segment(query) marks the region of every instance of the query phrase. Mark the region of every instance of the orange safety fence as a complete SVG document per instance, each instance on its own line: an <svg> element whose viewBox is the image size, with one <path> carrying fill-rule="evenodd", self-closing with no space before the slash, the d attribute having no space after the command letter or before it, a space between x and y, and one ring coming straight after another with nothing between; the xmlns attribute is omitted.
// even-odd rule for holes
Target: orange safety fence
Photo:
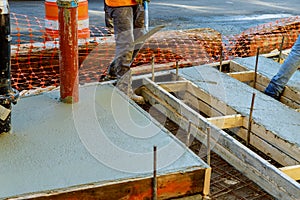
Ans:
<svg viewBox="0 0 300 200"><path fill-rule="evenodd" d="M145 44L134 61L133 67L138 67L150 64L154 55L155 64L172 63L185 61L180 67L185 67L186 65L201 64L219 62L221 53L224 60L230 60L239 57L255 56L258 46L260 49L260 53L269 53L274 50L279 49L282 42L282 36L284 39L283 49L291 48L297 38L300 28L300 19L297 15L296 17L284 18L243 31L241 34L225 36L214 30L209 28L204 28L185 30L173 30L161 31L152 36ZM18 90L27 90L52 86L59 86L59 43L57 39L49 41L44 24L44 19L11 13L11 22L12 48L11 60L12 86ZM79 79L81 84L92 82L97 82L112 60L114 56L115 45L113 35L104 27L89 25L90 37L87 39L80 39L79 44Z"/></svg>

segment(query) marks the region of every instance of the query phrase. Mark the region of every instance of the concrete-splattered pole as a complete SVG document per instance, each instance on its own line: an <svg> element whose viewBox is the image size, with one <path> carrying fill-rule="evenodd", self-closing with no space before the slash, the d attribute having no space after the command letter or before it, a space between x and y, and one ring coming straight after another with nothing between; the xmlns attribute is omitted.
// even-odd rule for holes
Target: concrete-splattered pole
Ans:
<svg viewBox="0 0 300 200"><path fill-rule="evenodd" d="M8 1L6 0L0 0L0 48L1 46L0 53L0 133L9 132L11 129L11 103L16 103L17 97L19 95L18 91L11 89L11 68L10 61L11 49L10 44L11 40L10 33L10 17Z"/></svg>
<svg viewBox="0 0 300 200"><path fill-rule="evenodd" d="M78 4L76 0L58 0L57 3L59 11L58 15L59 29L59 35L60 53L59 57L60 63L60 95L62 102L67 103L75 103L79 101L78 93L78 86L79 82L78 73L78 37L77 12Z"/></svg>

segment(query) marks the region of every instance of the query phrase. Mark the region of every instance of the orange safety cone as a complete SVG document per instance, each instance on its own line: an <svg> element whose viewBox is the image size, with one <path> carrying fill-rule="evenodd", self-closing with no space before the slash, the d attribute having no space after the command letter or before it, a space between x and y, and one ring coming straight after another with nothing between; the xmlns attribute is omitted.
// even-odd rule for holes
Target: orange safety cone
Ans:
<svg viewBox="0 0 300 200"><path fill-rule="evenodd" d="M57 0L45 0L45 40L48 41L54 40L59 38L59 32L58 17L58 11ZM77 27L78 33L78 38L81 39L86 39L90 37L89 23L88 8L88 1L86 0L79 0L78 3L78 29Z"/></svg>

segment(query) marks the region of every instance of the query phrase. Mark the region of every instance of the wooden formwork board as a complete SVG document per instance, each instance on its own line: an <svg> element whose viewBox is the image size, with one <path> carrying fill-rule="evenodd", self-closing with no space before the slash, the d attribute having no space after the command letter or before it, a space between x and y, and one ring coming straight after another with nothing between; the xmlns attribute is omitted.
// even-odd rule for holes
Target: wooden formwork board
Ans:
<svg viewBox="0 0 300 200"><path fill-rule="evenodd" d="M37 200L42 199L48 199L63 200L70 199L74 200L91 199L113 199L117 200L122 199L151 199L153 195L153 177L147 177L143 178L139 178L113 181L105 183L95 183L88 185L77 186L61 189L32 194L28 194L7 198L11 200L26 199L33 199ZM203 196L208 196L209 190L211 168L204 170L200 168L195 168L188 171L166 174L157 176L157 199L167 199L194 194L199 194Z"/></svg>
<svg viewBox="0 0 300 200"><path fill-rule="evenodd" d="M185 82L186 87L183 91L185 92L178 93L184 82L180 82L180 86L176 87L176 84L173 84L165 82L158 84L167 91L177 94L177 98L181 99L186 105L204 114L214 118L207 118L212 122L214 122L222 126L229 128L233 128L235 126L230 127L225 123L233 123L225 121L226 117L222 117L216 118L216 116L229 116L228 119L232 119L232 116L237 116L238 112L233 109L227 105L223 102L210 95L201 89L196 86L192 83ZM265 129L265 128L254 121L252 123L252 129L250 133L250 143L258 149L271 157L279 163L285 166L290 165L294 165L299 163L299 148L295 147L283 139L279 138L270 131ZM238 122L235 127L239 127L235 130L232 130L240 137L246 141L247 135L247 129L249 120L250 119L246 116L240 118L235 122ZM176 110L184 112L183 107L178 105L172 105ZM196 121L195 117L190 116L190 120ZM215 119L219 119L219 121L217 123ZM171 88L175 89L172 92ZM165 99L166 103L169 100ZM224 119L222 121L220 119Z"/></svg>
<svg viewBox="0 0 300 200"><path fill-rule="evenodd" d="M251 101L251 97L253 93L256 93L256 103L254 107L254 118L251 131L254 134L267 142L275 148L281 151L297 162L300 162L299 151L300 147L299 134L299 114L284 105L262 93L248 86L229 77L225 74L219 73L218 71L206 66L202 66L191 69L182 70L182 76L185 77L193 82L199 87L203 87L204 90L226 104L230 107L235 109L238 113L245 116L249 116ZM206 84L212 80L216 80L217 84ZM201 74L205 74L205 76L197 77ZM249 127L247 125L243 127ZM279 159L279 163L281 163Z"/></svg>
<svg viewBox="0 0 300 200"><path fill-rule="evenodd" d="M190 123L190 133L196 138L204 144L207 144L207 136L206 131L207 127L211 127L211 146L213 146L213 150L231 164L259 185L269 193L275 197L281 199L298 199L300 192L300 185L290 177L266 161L230 136L221 129L224 128L228 128L243 127L247 124L248 118L237 113L226 114L226 116L214 117L205 118L185 103L187 99L179 99L174 96L174 92L179 92L178 88L182 88L186 85L185 91L190 83L181 81L176 88L176 83L156 83L148 79L144 79L144 87L141 92L144 97L152 104L159 104L165 109L164 114L184 129L187 130ZM276 149L266 142L261 144L262 148L265 146L270 146L269 150ZM255 133L251 132L251 141L255 146ZM278 159L281 159L286 156L284 152ZM292 158L289 162L295 163ZM228 109L233 113L234 109ZM193 93L197 90L195 87ZM197 91L201 91L200 87ZM280 150L278 153L282 153Z"/></svg>
<svg viewBox="0 0 300 200"><path fill-rule="evenodd" d="M280 64L270 59L260 56L258 60L259 60L258 65L258 71L257 76L256 89L263 92L269 83L271 79L277 72L279 70ZM241 81L253 86L254 76L253 74L253 79L251 79L251 72L253 72L255 64L254 57L244 59L237 59L230 62L230 67L231 73L227 74L234 78ZM294 75L295 76L294 80L290 80L287 84L280 98L281 102L295 109L300 109L300 90L299 86L298 86L300 82L297 83L297 77L300 77L300 72L296 71Z"/></svg>
<svg viewBox="0 0 300 200"><path fill-rule="evenodd" d="M237 127L239 129L233 130L238 136L245 140L246 140L247 136L247 130L249 118L245 116L236 115L237 111L234 110L224 103L207 94L202 90L197 88L194 84L186 82L186 86L184 96L180 98L188 105L192 108L203 113L207 116L213 117L207 119L216 125L221 128L232 128ZM250 143L261 151L268 155L278 162L285 166L288 165L294 165L299 163L298 153L298 149L292 148L285 141L278 138L277 137L273 138L272 134L262 126L258 124L255 121L251 123L253 127L250 133ZM160 86L170 92L178 91L178 89L183 87L176 87L176 84L173 84L173 87L170 87L172 84L160 83ZM285 151L275 146L284 146ZM172 88L176 88L177 89L173 91L169 90ZM269 145L275 143L277 145ZM264 137L269 138L264 140ZM241 116L238 119L237 116ZM222 117L215 117L220 116Z"/></svg>

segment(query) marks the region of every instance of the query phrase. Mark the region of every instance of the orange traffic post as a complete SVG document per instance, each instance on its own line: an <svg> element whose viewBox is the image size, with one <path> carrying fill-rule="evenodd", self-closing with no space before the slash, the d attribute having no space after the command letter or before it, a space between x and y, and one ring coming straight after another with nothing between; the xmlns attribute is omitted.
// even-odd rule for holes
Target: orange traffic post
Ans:
<svg viewBox="0 0 300 200"><path fill-rule="evenodd" d="M58 0L57 3L59 10L58 16L59 28L59 40L60 52L59 56L60 82L60 97L63 103L75 103L79 101L78 92L79 83L78 72L78 43L77 20L77 10L78 4L76 0Z"/></svg>
<svg viewBox="0 0 300 200"><path fill-rule="evenodd" d="M45 39L46 41L50 41L55 40L59 38L58 23L58 8L57 1L60 1L58 0L45 0L44 7L45 5ZM86 0L76 0L77 3L78 1L78 14L77 18L78 28L78 38L81 39L88 39L90 36L89 24L88 7L88 1Z"/></svg>

